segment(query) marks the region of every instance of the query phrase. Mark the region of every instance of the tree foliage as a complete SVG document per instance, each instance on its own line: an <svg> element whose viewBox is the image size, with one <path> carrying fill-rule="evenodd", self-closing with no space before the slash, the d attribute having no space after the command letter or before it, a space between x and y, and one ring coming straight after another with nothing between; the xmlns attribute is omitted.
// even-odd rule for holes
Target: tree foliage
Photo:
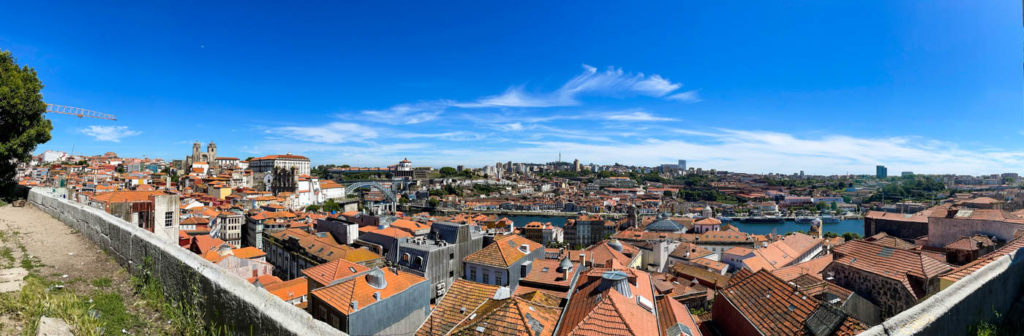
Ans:
<svg viewBox="0 0 1024 336"><path fill-rule="evenodd" d="M26 66L19 67L11 53L7 51L0 51L0 194L9 195L16 184L14 178L17 162L29 160L36 146L50 140L51 122L44 117L46 106L42 99L41 91L43 85L37 76L35 70Z"/></svg>
<svg viewBox="0 0 1024 336"><path fill-rule="evenodd" d="M934 198L939 193L946 190L945 185L940 179L932 177L915 176L902 178L899 181L887 184L866 200L869 202L883 201L888 202L894 202L906 200L926 200Z"/></svg>
<svg viewBox="0 0 1024 336"><path fill-rule="evenodd" d="M324 212L334 212L341 211L341 206L338 204L332 199L328 199L328 200L324 202L321 208Z"/></svg>
<svg viewBox="0 0 1024 336"><path fill-rule="evenodd" d="M443 167L439 169L439 172L442 177L450 177L454 176L458 174L458 172L455 168L451 167Z"/></svg>

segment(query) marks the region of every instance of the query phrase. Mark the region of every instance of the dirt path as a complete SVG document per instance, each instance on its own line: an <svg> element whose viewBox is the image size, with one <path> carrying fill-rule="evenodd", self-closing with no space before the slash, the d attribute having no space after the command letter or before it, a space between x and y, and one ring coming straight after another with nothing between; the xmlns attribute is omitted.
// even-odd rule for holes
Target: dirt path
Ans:
<svg viewBox="0 0 1024 336"><path fill-rule="evenodd" d="M22 291L0 295L0 335L35 334L37 314L62 315L77 329L92 328L97 330L77 330L76 335L91 334L130 334L143 335L168 333L167 324L136 292L129 273L81 234L31 205L16 207L8 205L0 208L0 268L23 267L29 270L30 274ZM40 311L32 300L55 300ZM42 288L39 298L33 297L37 288Z"/></svg>

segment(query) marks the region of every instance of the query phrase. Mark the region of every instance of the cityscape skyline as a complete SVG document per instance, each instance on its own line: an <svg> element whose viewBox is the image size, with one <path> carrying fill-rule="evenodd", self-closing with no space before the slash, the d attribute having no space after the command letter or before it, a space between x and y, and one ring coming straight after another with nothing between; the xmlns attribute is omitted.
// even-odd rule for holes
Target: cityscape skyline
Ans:
<svg viewBox="0 0 1024 336"><path fill-rule="evenodd" d="M919 173L983 174L1020 171L1024 163L1020 58L1019 3L995 3L983 7L952 3L796 4L782 7L763 5L630 4L606 20L591 20L605 9L583 6L552 5L542 14L521 8L496 8L488 4L463 4L457 11L413 5L400 9L341 4L282 9L267 5L233 15L229 6L205 5L188 11L197 16L187 28L151 13L179 14L180 10L154 3L110 8L70 5L45 11L18 3L0 23L0 48L13 51L21 63L39 70L45 100L118 115L118 122L54 117L53 139L36 149L176 158L194 141L219 143L223 155L244 157L291 152L308 156L316 164L384 165L406 157L423 166L483 166L497 161L548 162L560 152L586 163L656 165L685 157L692 166L753 173L870 174L876 164ZM48 26L33 30L14 29L40 19L35 13L46 13L48 19L84 22L81 26ZM292 20L288 17L319 12L324 20ZM431 24L430 15L449 19L446 25ZM230 26L216 18L237 15ZM639 14L650 16L643 25L634 24ZM976 122L956 122L969 114ZM131 40L133 48L118 46Z"/></svg>

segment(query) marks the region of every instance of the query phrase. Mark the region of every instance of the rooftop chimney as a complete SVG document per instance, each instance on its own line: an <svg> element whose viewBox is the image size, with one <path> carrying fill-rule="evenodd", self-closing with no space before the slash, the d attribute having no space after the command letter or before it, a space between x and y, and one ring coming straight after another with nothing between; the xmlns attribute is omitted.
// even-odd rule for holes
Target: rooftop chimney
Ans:
<svg viewBox="0 0 1024 336"><path fill-rule="evenodd" d="M353 310L358 310L358 302L354 300L352 301L351 301L350 305Z"/></svg>

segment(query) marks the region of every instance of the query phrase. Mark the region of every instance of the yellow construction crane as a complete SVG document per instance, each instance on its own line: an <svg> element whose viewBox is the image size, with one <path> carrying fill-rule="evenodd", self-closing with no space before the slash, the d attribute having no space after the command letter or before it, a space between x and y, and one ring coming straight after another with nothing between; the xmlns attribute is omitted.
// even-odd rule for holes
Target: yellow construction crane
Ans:
<svg viewBox="0 0 1024 336"><path fill-rule="evenodd" d="M78 118L86 117L116 121L116 117L113 115L75 107L52 104L47 104L46 113L54 113L70 115L80 117Z"/></svg>

